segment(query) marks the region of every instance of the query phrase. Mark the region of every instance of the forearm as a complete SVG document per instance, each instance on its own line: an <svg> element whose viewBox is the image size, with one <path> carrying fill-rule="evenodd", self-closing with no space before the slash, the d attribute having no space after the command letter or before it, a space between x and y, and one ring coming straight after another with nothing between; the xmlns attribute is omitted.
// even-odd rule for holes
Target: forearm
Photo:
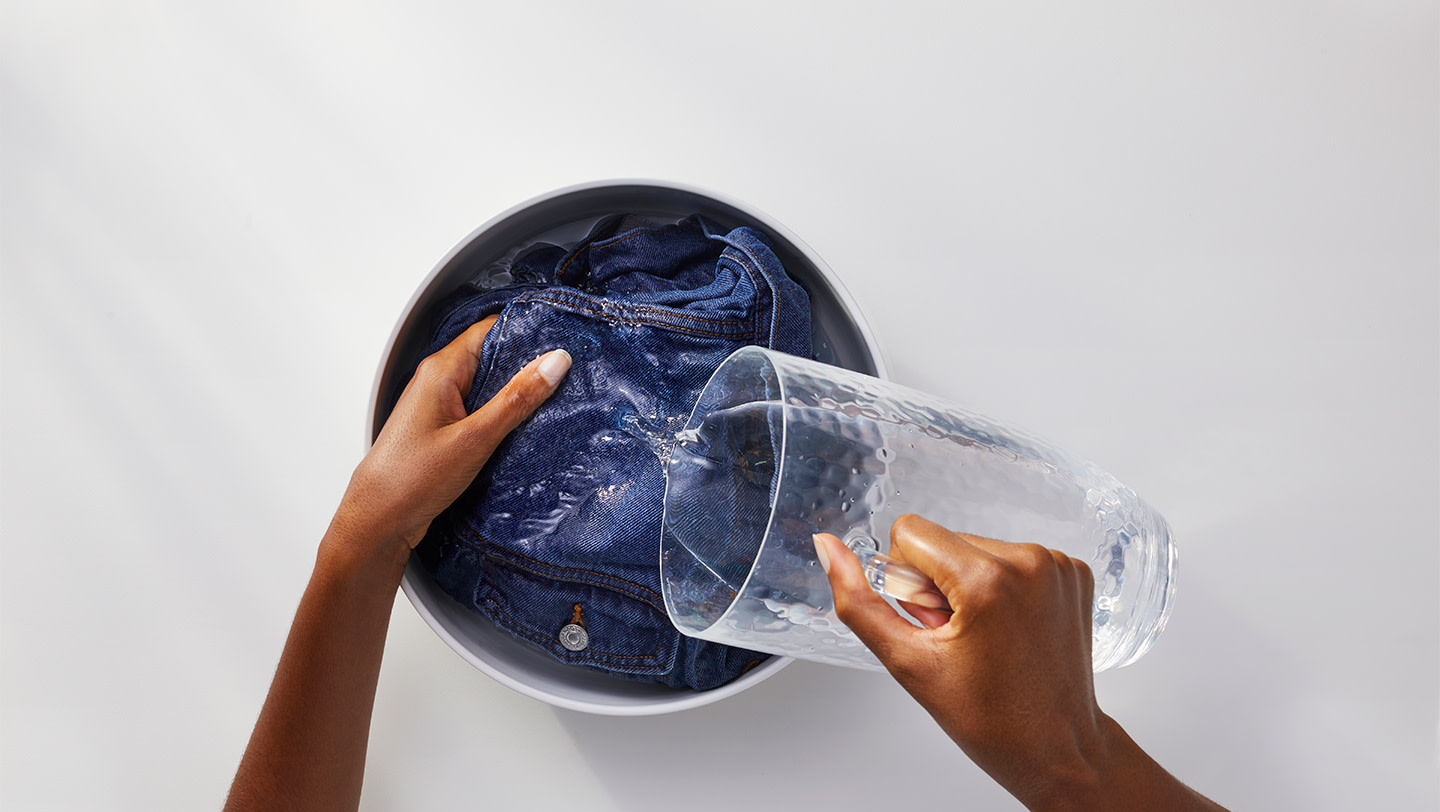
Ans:
<svg viewBox="0 0 1440 812"><path fill-rule="evenodd" d="M353 810L358 807L371 715L391 609L404 566L404 552L391 547L356 554L365 547L337 520L322 542L313 573L302 598L271 687L246 750L226 804L226 810Z"/></svg>
<svg viewBox="0 0 1440 812"><path fill-rule="evenodd" d="M572 362L567 352L557 349L531 361L494 398L472 414L465 407L485 338L496 317L482 320L419 365L371 449L356 471L318 553L315 569L302 598L271 687L226 802L226 810L354 810L358 808L370 722L390 614L409 554L436 516L469 487L497 445L556 389Z"/></svg>

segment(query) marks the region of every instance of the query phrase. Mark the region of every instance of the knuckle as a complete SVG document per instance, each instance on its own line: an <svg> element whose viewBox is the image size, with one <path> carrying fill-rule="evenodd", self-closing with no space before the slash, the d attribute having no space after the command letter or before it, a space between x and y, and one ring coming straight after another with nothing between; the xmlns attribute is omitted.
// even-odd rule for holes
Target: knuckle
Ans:
<svg viewBox="0 0 1440 812"><path fill-rule="evenodd" d="M423 381L436 377L440 363L438 353L425 357L418 365L414 377Z"/></svg>
<svg viewBox="0 0 1440 812"><path fill-rule="evenodd" d="M1002 602L1009 593L1014 574L1012 566L999 558L986 558L975 561L971 569L969 581L966 587L967 603L976 608L982 608Z"/></svg>
<svg viewBox="0 0 1440 812"><path fill-rule="evenodd" d="M917 514L913 513L906 513L894 520L891 531L892 539L896 537L912 536L918 534L921 526L925 520Z"/></svg>
<svg viewBox="0 0 1440 812"><path fill-rule="evenodd" d="M506 387L497 397L499 409L503 421L508 427L513 428L523 421L533 411L533 407L522 391Z"/></svg>
<svg viewBox="0 0 1440 812"><path fill-rule="evenodd" d="M917 513L904 513L893 521L891 528L892 542L899 539L908 539L915 541L942 536L955 535L945 528Z"/></svg>
<svg viewBox="0 0 1440 812"><path fill-rule="evenodd" d="M511 386L507 386L498 393L496 398L500 411L508 417L523 411L525 404L521 393Z"/></svg>
<svg viewBox="0 0 1440 812"><path fill-rule="evenodd" d="M525 376L511 380L497 396L502 412L521 420L533 412L545 398L546 394L540 385L538 377Z"/></svg>
<svg viewBox="0 0 1440 812"><path fill-rule="evenodd" d="M527 415L535 411L547 398L549 393L543 380L537 373L530 379L525 381L516 388L515 397L519 408Z"/></svg>
<svg viewBox="0 0 1440 812"><path fill-rule="evenodd" d="M951 542L947 531L916 513L906 513L895 519L891 526L891 554L906 558L905 551L943 550Z"/></svg>
<svg viewBox="0 0 1440 812"><path fill-rule="evenodd" d="M1033 577L1053 568L1056 562L1050 550L1041 545L1032 543L1022 543L1014 546L1010 556L1015 567L1025 576Z"/></svg>

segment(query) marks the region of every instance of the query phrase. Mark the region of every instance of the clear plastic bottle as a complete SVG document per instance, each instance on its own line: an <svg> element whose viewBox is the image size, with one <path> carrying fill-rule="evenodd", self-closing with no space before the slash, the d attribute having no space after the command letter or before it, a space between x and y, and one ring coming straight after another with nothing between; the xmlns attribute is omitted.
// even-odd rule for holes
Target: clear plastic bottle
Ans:
<svg viewBox="0 0 1440 812"><path fill-rule="evenodd" d="M1095 576L1093 663L1096 671L1129 664L1145 653L1162 631L1171 608L1177 559L1169 524L1154 509L1105 471L1044 441L915 390L864 375L757 348L738 351L712 377L670 455L662 548L662 581L672 621L686 634L753 649L852 666L877 667L879 663L835 617L827 580L814 558L812 533L834 533L863 555L873 584L904 598L924 590L923 575L887 561L890 525L902 514L917 513L954 530L998 539L1039 543L1089 563Z"/></svg>

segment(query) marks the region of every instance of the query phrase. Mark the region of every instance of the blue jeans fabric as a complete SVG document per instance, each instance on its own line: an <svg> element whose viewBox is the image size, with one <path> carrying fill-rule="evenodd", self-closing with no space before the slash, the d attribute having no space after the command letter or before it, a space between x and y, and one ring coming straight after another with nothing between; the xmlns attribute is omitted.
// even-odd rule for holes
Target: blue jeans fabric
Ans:
<svg viewBox="0 0 1440 812"><path fill-rule="evenodd" d="M767 656L683 636L669 622L660 589L659 546L664 488L663 462L710 375L732 351L753 343L809 358L811 351L809 300L802 288L787 276L762 234L744 226L724 234L696 216L674 224L635 226L637 219L619 217L603 222L572 251L546 245L517 258L509 269L516 283L498 290L462 289L442 303L428 356L488 314L501 313L484 346L466 408L472 412L495 394L525 364L548 349L567 348L575 362L556 393L499 447L469 490L436 521L416 552L444 590L512 634L565 662L679 688L707 689L727 683ZM572 624L584 628L589 641L574 651L562 644L561 631Z"/></svg>

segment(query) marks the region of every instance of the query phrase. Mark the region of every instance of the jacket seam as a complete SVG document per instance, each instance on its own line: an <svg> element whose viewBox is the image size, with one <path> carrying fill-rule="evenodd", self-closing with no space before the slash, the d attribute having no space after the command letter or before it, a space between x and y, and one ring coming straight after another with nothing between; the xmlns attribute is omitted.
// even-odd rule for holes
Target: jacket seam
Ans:
<svg viewBox="0 0 1440 812"><path fill-rule="evenodd" d="M630 315L633 320L644 320L642 316L633 314L653 314L657 316L719 327L732 327L744 329L750 319L709 319L687 313L678 308L667 308L651 305L611 302L612 306L621 316ZM511 302L541 301L556 305L568 307L597 315L608 315L605 310L597 309L589 299L583 296L553 289L516 296ZM550 297L565 297L565 301ZM655 321L644 321L648 323L663 323Z"/></svg>

